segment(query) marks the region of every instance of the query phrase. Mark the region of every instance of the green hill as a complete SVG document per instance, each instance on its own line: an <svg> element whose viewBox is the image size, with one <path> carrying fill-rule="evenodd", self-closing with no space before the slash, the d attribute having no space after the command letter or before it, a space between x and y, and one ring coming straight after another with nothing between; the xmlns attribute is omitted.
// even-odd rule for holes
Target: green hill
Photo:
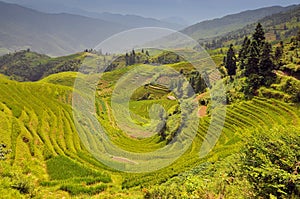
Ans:
<svg viewBox="0 0 300 199"><path fill-rule="evenodd" d="M229 46L230 44L241 45L243 42L245 36L250 36L255 28L258 22L262 24L266 32L266 36L267 40L271 42L276 43L281 40L287 42L287 39L291 37L296 35L300 29L300 5L296 6L292 6L287 10L277 13L274 13L269 16L264 17L255 22L244 25L235 30L231 29L227 34L220 35L203 40L198 40L202 45L209 49L213 49L220 48L224 46Z"/></svg>
<svg viewBox="0 0 300 199"><path fill-rule="evenodd" d="M79 53L67 56L55 58L48 57L48 56L32 52L28 49L29 50L20 51L15 53L9 54L3 55L5 56L0 57L0 73L10 76L10 78L20 81L36 81L51 74L67 71L77 71L81 64L83 59L89 54L87 53Z"/></svg>
<svg viewBox="0 0 300 199"><path fill-rule="evenodd" d="M213 38L218 36L222 36L227 33L230 33L235 30L238 30L245 26L253 23L257 23L257 21L265 17L278 13L291 10L296 6L283 7L277 6L271 7L263 8L255 10L250 10L246 11L236 14L229 15L218 19L209 20L198 23L189 27L185 28L182 32L194 38L194 39L202 41L203 40Z"/></svg>
<svg viewBox="0 0 300 199"><path fill-rule="evenodd" d="M6 161L0 163L4 169L0 170L1 180L0 192L9 197L17 197L34 195L48 197L51 191L53 198L71 195L79 195L89 198L88 194L96 196L111 197L136 198L144 195L140 187L151 187L189 170L204 162L215 162L239 151L243 144L243 137L250 134L255 129L268 130L275 125L284 126L299 126L300 121L299 108L294 105L271 99L256 98L250 101L237 103L228 106L226 120L222 134L213 152L203 159L199 159L199 150L210 121L210 117L205 117L200 120L198 131L192 145L186 153L170 166L156 172L141 174L128 174L115 171L98 162L84 147L77 134L72 117L72 83L76 75L73 71L52 75L40 81L23 83L9 80L1 76L0 83L0 121L1 137L0 142L6 143L8 148L13 149ZM119 69L107 73L103 76L97 106L99 110L100 121L104 127L108 129L109 136L114 136L114 143L127 150L142 151L162 147L164 143L159 143L156 136L139 141L131 138L120 132L111 114L111 108L109 104L112 88L107 81L123 74L131 68ZM132 101L131 106L136 115L137 120L148 121L147 110L153 103L159 103L169 109L173 106L174 102L164 99L163 95L156 100L138 101ZM155 96L157 91L153 90Z"/></svg>
<svg viewBox="0 0 300 199"><path fill-rule="evenodd" d="M53 58L28 51L23 51L1 57L1 72L5 74L0 76L0 194L4 198L175 198L297 198L300 192L299 164L300 158L299 136L300 120L300 81L297 77L298 73L298 54L300 37L296 36L286 39L291 41L283 43L281 56L271 57L271 46L263 42L264 47L255 45L257 41L252 40L251 53L245 57L245 68L253 67L254 60L259 60L256 64L257 70L244 70L239 67L235 75L228 76L225 68L222 80L210 83L210 86L203 86L204 76L196 71L194 67L173 53L163 52L151 56L147 53L133 52L127 55L121 55L99 78L94 91L95 106L90 109L86 107L82 120L76 121L74 117L75 108L72 99L80 99L77 94L85 94L85 89L79 90L74 83L85 84L94 79L82 73L75 72L84 58L96 58L96 61L104 61L104 57L89 53L80 53L64 57ZM169 165L154 171L149 171L150 163L140 158L142 153L148 153L171 146L167 155L172 156L185 145L174 140L181 139L184 144L188 137L194 138L186 151ZM106 157L106 161L120 167L130 167L126 163L138 166L144 164L147 169L140 173L121 172L97 160L89 149L99 149L97 155ZM188 82L174 81L175 77L168 73L163 75L150 73L167 66L171 67L184 76L194 88L196 95L190 94L187 88ZM130 97L127 105L122 98L113 99L115 95L126 96L129 83L140 82L139 76L150 81L137 88ZM99 134L92 124L97 121L106 131L106 137L93 137ZM219 49L209 51L216 63L221 63L222 57ZM224 83L227 105L220 94L213 91ZM159 160L164 163L170 160L163 154L156 154L148 161ZM201 156L204 142L213 149L205 157ZM189 132L195 130L195 137L189 134L182 138L178 130L186 128ZM196 124L188 128L189 116L197 112ZM120 81L131 70L138 72L128 81ZM115 146L123 150L119 157L109 151ZM135 152L133 160L124 155L127 152ZM194 108L183 100L190 100L198 104ZM88 69L93 66L94 60L87 59ZM216 78L211 71L205 71L211 79ZM34 82L19 82L11 79L22 80L38 80ZM81 140L84 130L92 132ZM153 134L144 136L145 130L153 130ZM89 102L90 98L78 102L83 105ZM173 91L163 84L169 81ZM217 143L209 142L211 137L217 138ZM103 138L110 141L110 145L104 145ZM130 122L135 125L143 128L134 129ZM263 80L272 76L268 84ZM273 70L266 70L265 64ZM212 101L219 102L217 107ZM220 137L217 133L221 129Z"/></svg>

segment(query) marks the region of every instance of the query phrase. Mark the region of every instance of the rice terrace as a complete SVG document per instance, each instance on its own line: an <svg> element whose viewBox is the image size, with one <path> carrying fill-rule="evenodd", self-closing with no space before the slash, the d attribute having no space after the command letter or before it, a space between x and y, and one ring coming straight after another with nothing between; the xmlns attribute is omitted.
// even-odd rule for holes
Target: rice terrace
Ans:
<svg viewBox="0 0 300 199"><path fill-rule="evenodd" d="M241 198L300 198L300 5L290 5L286 7L276 6L250 10L185 26L161 20L131 15L86 12L74 9L71 13L58 14L39 11L33 2L28 1L29 8L15 0L15 4L0 2L1 29L0 36L0 198L143 198L147 199L180 198L202 198L206 199ZM84 28L104 27L83 33L77 27L67 25L75 20ZM96 48L96 40L101 35L103 40ZM133 44L138 38L145 47ZM47 28L43 29L41 24L47 24ZM111 47L115 52L105 51ZM164 44L173 47L164 49ZM140 34L132 37L131 32ZM9 14L8 9L17 16ZM156 26L160 28L146 28Z"/></svg>

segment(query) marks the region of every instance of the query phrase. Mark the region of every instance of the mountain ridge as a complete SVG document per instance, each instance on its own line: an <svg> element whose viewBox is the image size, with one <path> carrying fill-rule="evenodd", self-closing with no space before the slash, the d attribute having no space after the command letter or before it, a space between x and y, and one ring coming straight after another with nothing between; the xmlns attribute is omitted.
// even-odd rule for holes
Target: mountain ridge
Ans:
<svg viewBox="0 0 300 199"><path fill-rule="evenodd" d="M274 6L261 8L253 10L248 10L233 14L227 15L223 17L215 19L210 20L206 20L195 24L184 29L181 32L190 36L197 40L205 39L214 37L219 36L238 29L247 25L255 22L267 16L278 13L290 10L297 5L292 5L286 7L278 6Z"/></svg>
<svg viewBox="0 0 300 199"><path fill-rule="evenodd" d="M129 28L123 25L98 19L94 19L78 15L66 14L50 14L44 13L31 9L20 6L16 4L8 4L0 1L0 23L1 27L0 34L0 48L3 51L12 51L29 48L35 51L53 56L59 56L82 51L86 48L92 48L111 35L127 29Z"/></svg>

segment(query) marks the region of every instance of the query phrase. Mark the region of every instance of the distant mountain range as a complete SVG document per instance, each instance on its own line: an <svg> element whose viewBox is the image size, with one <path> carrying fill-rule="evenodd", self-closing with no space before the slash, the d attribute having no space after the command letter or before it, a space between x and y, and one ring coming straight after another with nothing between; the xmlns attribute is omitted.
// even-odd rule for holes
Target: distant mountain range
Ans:
<svg viewBox="0 0 300 199"><path fill-rule="evenodd" d="M106 12L101 13L84 11L85 10L80 10L76 9L76 11L74 10L69 13L75 14L79 14L83 16L100 19L111 22L118 23L125 25L132 28L147 27L157 27L168 28L178 30L185 28L186 23L179 19L169 18L160 20L152 18L147 18L136 15L129 15L117 14Z"/></svg>
<svg viewBox="0 0 300 199"><path fill-rule="evenodd" d="M82 15L68 14L70 13L53 14L45 13L14 4L0 2L0 55L17 50L30 48L33 51L52 56L60 56L82 51L86 49L94 48L102 41L112 35L128 29L140 27L162 27L174 29L182 28L183 21L179 18L165 19L159 20L150 18L146 18L134 15L126 15L107 13L96 13L84 11L71 11L74 13L79 13ZM292 9L295 6L285 7L275 6L251 11L247 11L236 14L226 16L222 18L201 22L191 26L182 30L182 32L193 37L195 39L211 38L224 35L232 31L237 30L247 25L255 22L267 16ZM170 21L177 21L179 24L170 23Z"/></svg>
<svg viewBox="0 0 300 199"><path fill-rule="evenodd" d="M291 10L297 6L294 5L286 7L277 6L269 7L253 10L246 11L236 14L229 15L221 18L210 20L204 21L185 28L182 32L192 37L197 40L205 39L223 35L232 31L240 29L249 24L251 24L267 16L286 11Z"/></svg>
<svg viewBox="0 0 300 199"><path fill-rule="evenodd" d="M124 25L97 19L90 18L76 15L66 14L47 14L23 7L17 5L0 2L0 48L2 52L30 48L35 51L45 54L55 56L69 54L75 52L82 51L86 48L92 48L100 42L115 33L128 29L128 27Z"/></svg>
<svg viewBox="0 0 300 199"><path fill-rule="evenodd" d="M82 51L86 48L93 48L106 38L121 31L127 30L133 28L149 26L154 27L162 27L174 29L182 28L181 25L160 21L155 19L142 17L133 15L125 15L106 13L101 14L97 13L82 12L83 16L65 13L59 14L49 14L41 12L28 8L14 4L0 2L0 24L1 28L0 33L0 54L4 54L8 52L23 49L30 48L35 51L53 56L59 56L69 54L80 51Z"/></svg>
<svg viewBox="0 0 300 199"><path fill-rule="evenodd" d="M261 23L266 34L267 41L272 42L288 40L293 36L297 35L300 29L300 5L290 7L291 9L278 13L273 14L265 17L255 22L242 27L242 28L232 31L222 35L208 38L204 40L199 38L199 43L207 49L214 49L227 46L231 44L237 45L241 45L243 42L245 37L251 37L257 25L257 23Z"/></svg>

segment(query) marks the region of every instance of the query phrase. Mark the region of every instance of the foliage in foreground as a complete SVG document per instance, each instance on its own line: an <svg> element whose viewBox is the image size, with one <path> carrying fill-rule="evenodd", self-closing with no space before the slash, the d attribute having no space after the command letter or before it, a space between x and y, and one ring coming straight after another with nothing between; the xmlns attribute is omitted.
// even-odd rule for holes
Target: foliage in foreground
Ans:
<svg viewBox="0 0 300 199"><path fill-rule="evenodd" d="M262 133L258 132L252 136L243 151L243 154L241 159L242 165L242 170L248 180L252 185L256 196L260 196L264 198L268 197L271 194L276 197L281 198L300 195L300 137L299 130L291 129L284 130L280 129L273 129L266 133Z"/></svg>
<svg viewBox="0 0 300 199"><path fill-rule="evenodd" d="M300 138L299 131L294 129L280 127L264 132L257 132L249 138L245 139L246 143L240 153L234 154L214 163L206 163L201 165L186 173L172 179L162 185L150 188L149 190L145 189L145 194L144 198L233 198L297 198L300 193L300 178L299 174L300 170Z"/></svg>

